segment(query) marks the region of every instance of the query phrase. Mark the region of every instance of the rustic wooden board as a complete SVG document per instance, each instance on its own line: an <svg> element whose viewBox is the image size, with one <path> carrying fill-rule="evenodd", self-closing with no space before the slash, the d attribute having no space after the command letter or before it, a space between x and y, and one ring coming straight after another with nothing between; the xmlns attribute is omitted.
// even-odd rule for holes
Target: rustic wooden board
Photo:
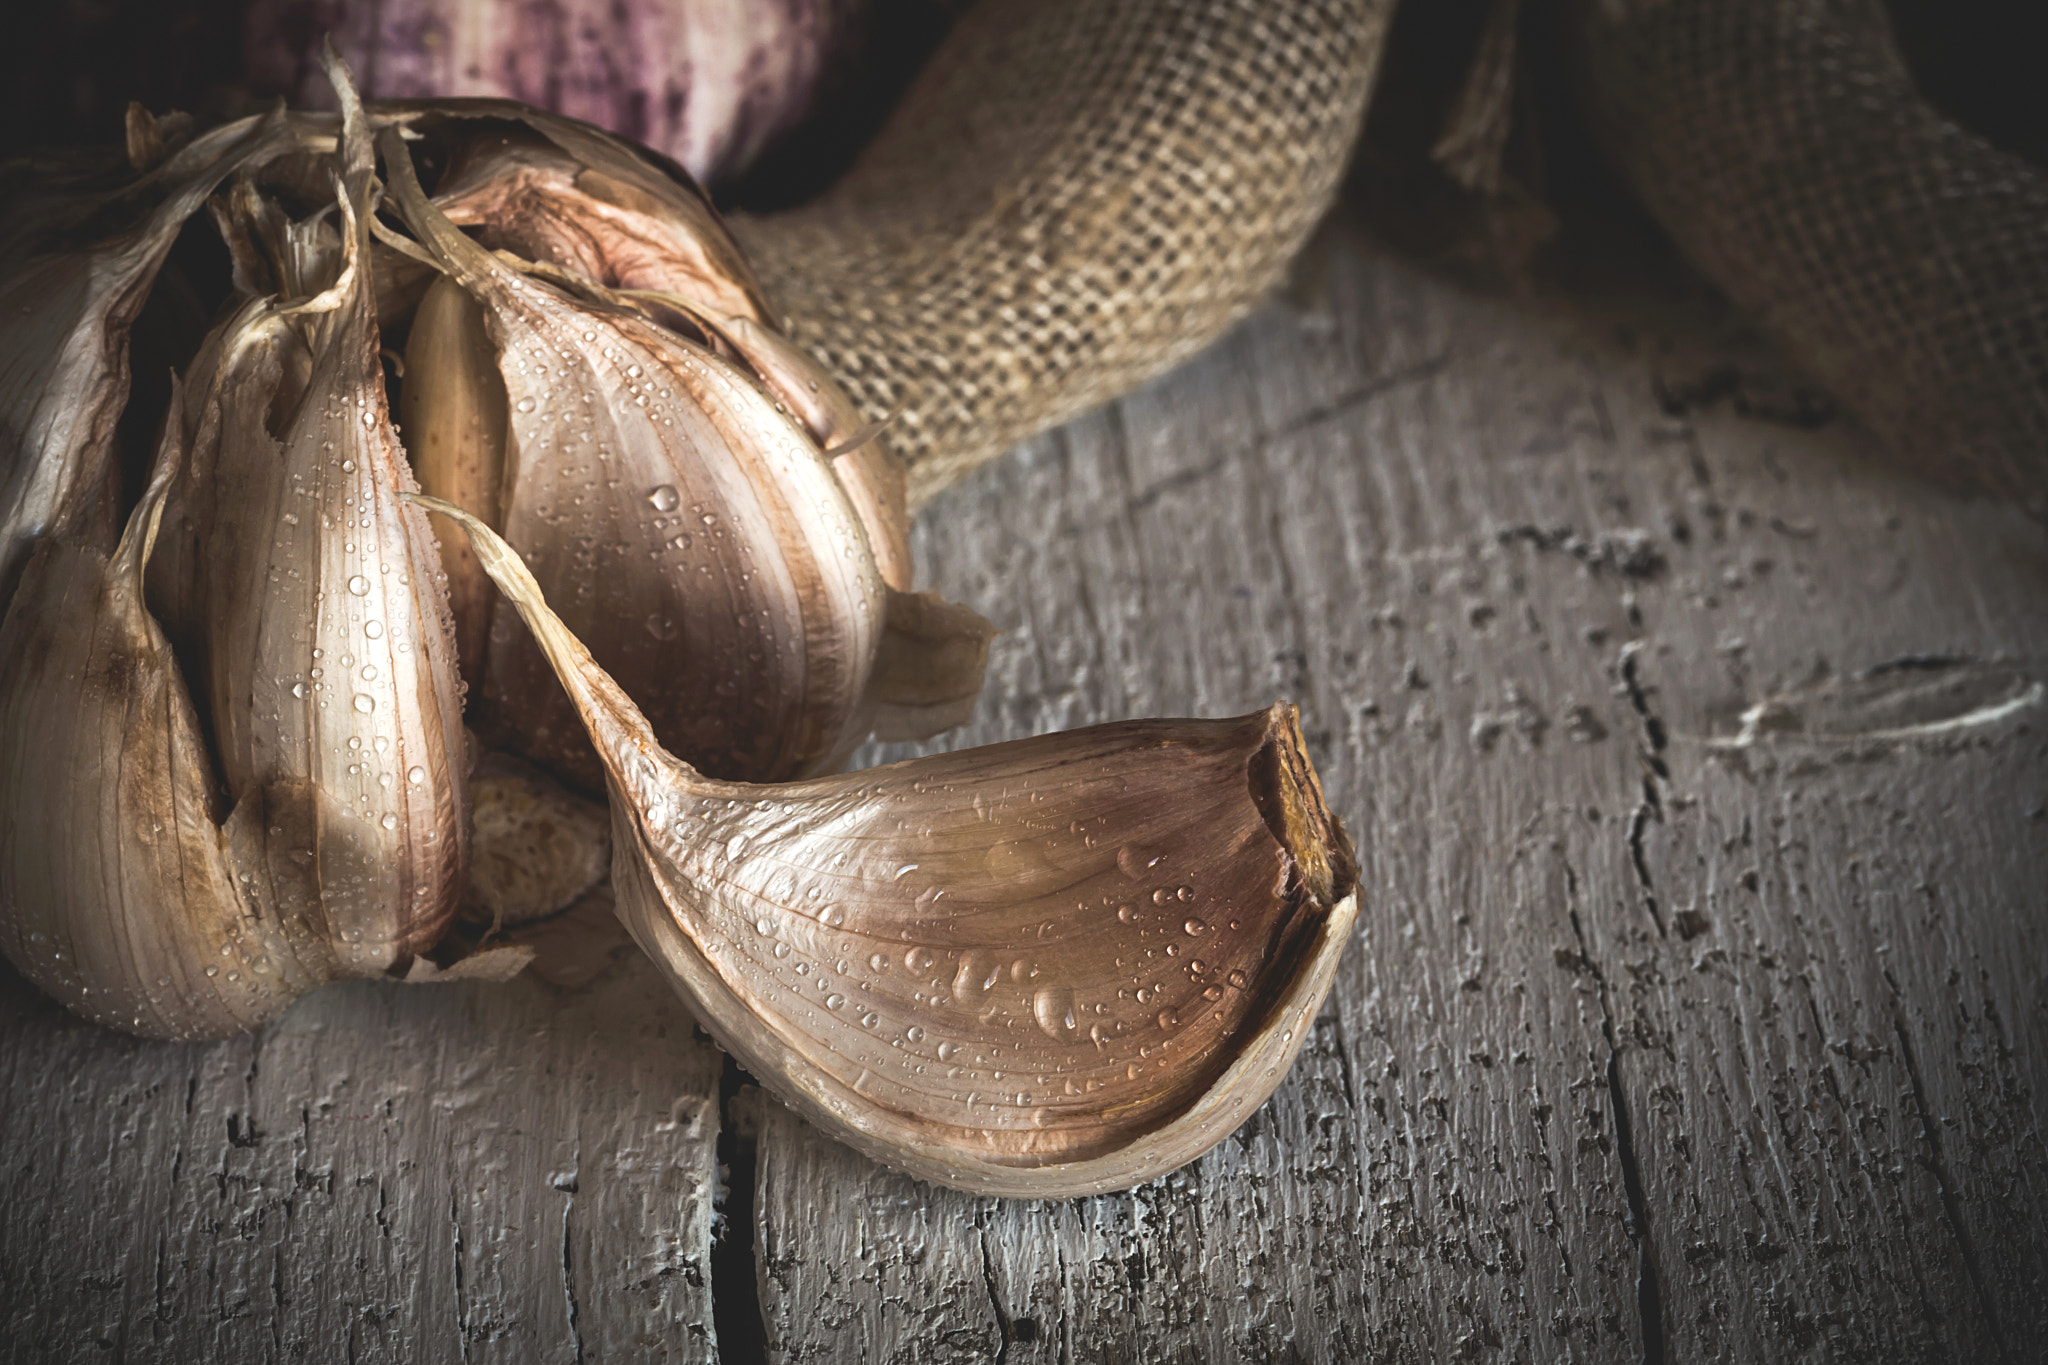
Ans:
<svg viewBox="0 0 2048 1365"><path fill-rule="evenodd" d="M748 1361L1598 1360L2032 1358L2048 1329L2048 1160L2041 1134L2048 1000L2048 534L2004 509L1952 499L1870 460L1865 437L1822 416L1716 309L1685 292L1490 297L1340 235L1318 309L1276 304L1178 374L1020 450L940 497L918 525L927 578L1000 623L989 692L962 745L1130 715L1241 712L1290 695L1365 868L1359 937L1296 1068L1268 1106L1200 1163L1130 1194L1044 1205L936 1191L850 1154L748 1087L720 1109L721 1061L629 948L502 986L351 986L318 993L253 1038L193 1048L135 1043L73 1023L10 976L0 983L0 1145L14 1172L0 1230L0 1318L8 1359L713 1360ZM713 1244L721 1132L739 1179L730 1239Z"/></svg>
<svg viewBox="0 0 2048 1365"><path fill-rule="evenodd" d="M255 1035L201 1046L137 1042L73 1020L8 972L1 1000L0 1147L10 1190L0 1241L1 1356L11 1360L424 1361L716 1360L709 1274L721 1057L636 951L627 946L574 990L528 975L504 986L351 984L318 991Z"/></svg>
<svg viewBox="0 0 2048 1365"><path fill-rule="evenodd" d="M1351 243L1336 251L1326 314L1274 307L1170 380L1035 443L942 497L921 524L920 555L942 589L983 605L1002 626L989 700L963 744L1146 712L1230 713L1295 696L1331 794L1359 838L1366 879L1359 940L1298 1069L1259 1118L1193 1168L1132 1194L1044 1207L925 1191L771 1113L760 1146L758 1231L771 1357L786 1360L1744 1359L2028 1356L2042 1329L2048 1176L2034 1099L2043 1077L2044 724L2048 551L2040 528L2000 508L1951 500L1892 472L1698 299L1480 298Z"/></svg>

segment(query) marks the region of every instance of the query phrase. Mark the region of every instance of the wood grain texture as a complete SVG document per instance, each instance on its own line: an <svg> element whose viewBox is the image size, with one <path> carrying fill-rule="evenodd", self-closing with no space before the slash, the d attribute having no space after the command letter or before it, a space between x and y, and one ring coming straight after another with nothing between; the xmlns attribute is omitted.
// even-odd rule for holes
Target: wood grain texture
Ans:
<svg viewBox="0 0 2048 1365"><path fill-rule="evenodd" d="M134 1043L74 1023L9 977L0 993L0 1143L14 1174L0 1235L6 1359L713 1360L713 1325L759 1316L771 1361L2026 1360L2048 1333L2048 1166L2039 1114L2048 1073L2048 535L2006 508L1951 499L1894 471L1682 283L1493 298L1339 234L1321 307L1271 306L1184 370L978 471L923 514L917 544L928 579L1002 625L982 710L954 746L1140 714L1236 714L1288 695L1364 865L1359 936L1296 1067L1267 1106L1201 1162L1128 1194L1052 1204L980 1199L928 1187L860 1159L757 1095L719 1115L719 1062L660 983L629 954L502 986L346 987L318 993L254 1038L188 1049ZM721 1124L755 1135L751 1214L712 1255Z"/></svg>
<svg viewBox="0 0 2048 1365"><path fill-rule="evenodd" d="M2048 552L2039 527L2001 507L1951 500L1889 470L1721 314L1692 296L1489 299L1352 242L1335 251L1326 313L1273 307L1180 374L1024 448L942 496L920 523L919 556L942 590L980 605L1003 627L980 720L948 743L982 742L1137 713L1228 714L1291 695L1365 866L1360 938L1298 1070L1256 1120L1196 1166L1126 1196L1035 1206L926 1192L772 1115L764 1131L757 1206L772 1359L1516 1360L2025 1358L2048 1300L2040 1127L2044 798L2042 674L2048 643Z"/></svg>
<svg viewBox="0 0 2048 1365"><path fill-rule="evenodd" d="M506 986L348 984L317 991L254 1036L187 1047L125 1039L71 1019L8 972L0 1007L7 1044L0 1066L0 1141L11 1189L0 1244L1 1357L21 1361L434 1361L715 1360L709 1278L720 1057L637 953L628 947L583 989L564 992L530 974Z"/></svg>

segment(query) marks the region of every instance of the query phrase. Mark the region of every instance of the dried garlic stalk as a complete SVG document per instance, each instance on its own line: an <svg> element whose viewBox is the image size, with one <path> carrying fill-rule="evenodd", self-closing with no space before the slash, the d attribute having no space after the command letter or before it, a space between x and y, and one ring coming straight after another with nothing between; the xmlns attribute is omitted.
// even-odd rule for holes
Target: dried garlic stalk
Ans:
<svg viewBox="0 0 2048 1365"><path fill-rule="evenodd" d="M478 521L442 505L472 536L480 560L544 646L607 766L619 915L719 1041L778 1095L836 1136L883 1162L932 1180L983 1193L1055 1198L1127 1187L1184 1164L1223 1138L1273 1091L1325 996L1355 916L1356 868L1347 838L1325 809L1290 706L1229 721L1135 721L927 758L844 776L765 787L710 780L663 750L641 712L550 609L517 555Z"/></svg>

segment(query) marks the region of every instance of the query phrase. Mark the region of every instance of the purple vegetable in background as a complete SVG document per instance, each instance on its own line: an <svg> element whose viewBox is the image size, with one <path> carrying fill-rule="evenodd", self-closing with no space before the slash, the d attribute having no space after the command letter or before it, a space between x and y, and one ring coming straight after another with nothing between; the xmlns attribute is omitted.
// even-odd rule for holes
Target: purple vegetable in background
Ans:
<svg viewBox="0 0 2048 1365"><path fill-rule="evenodd" d="M800 122L839 55L853 51L869 0L403 0L253 0L244 14L244 65L250 87L282 93L301 107L332 98L316 64L321 37L330 32L370 98L485 96L512 98L597 124L667 152L703 182L725 179L746 168L774 138Z"/></svg>

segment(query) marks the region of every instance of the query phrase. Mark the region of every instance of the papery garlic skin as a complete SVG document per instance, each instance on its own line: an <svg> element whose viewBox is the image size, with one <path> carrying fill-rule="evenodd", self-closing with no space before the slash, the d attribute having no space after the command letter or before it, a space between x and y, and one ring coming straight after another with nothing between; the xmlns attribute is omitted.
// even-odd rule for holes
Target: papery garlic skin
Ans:
<svg viewBox="0 0 2048 1365"><path fill-rule="evenodd" d="M146 1036L179 1039L219 1037L246 1030L281 1012L300 993L339 974L312 870L312 833L260 791L248 795L223 819L216 777L201 728L169 645L145 606L142 577L167 481L181 462L174 429L157 478L113 555L63 538L45 541L30 561L0 633L0 949L23 974L72 1010L101 1024Z"/></svg>
<svg viewBox="0 0 2048 1365"><path fill-rule="evenodd" d="M710 351L632 312L583 299L523 274L464 236L422 196L402 144L389 134L384 145L395 205L448 276L476 299L497 352L497 370L509 408L499 531L526 555L566 619L611 671L630 681L663 739L709 770L772 779L802 773L835 752L867 704L868 677L883 633L888 593L846 491L812 442L745 373ZM595 789L603 772L547 660L502 604L491 628L481 697L485 732L556 772Z"/></svg>
<svg viewBox="0 0 2048 1365"><path fill-rule="evenodd" d="M417 486L391 422L384 390L371 283L365 264L370 153L361 110L346 93L340 231L321 218L279 227L278 277L303 301L253 298L221 325L196 364L210 405L181 415L189 430L214 432L215 440L196 439L188 473L173 485L151 584L168 631L200 669L224 779L237 800L258 792L297 806L314 834L314 869L335 953L350 974L377 975L403 966L440 940L456 908L468 839L460 683L437 546L423 513L399 499Z"/></svg>
<svg viewBox="0 0 2048 1365"><path fill-rule="evenodd" d="M8 247L0 272L0 610L4 610L22 566L38 538L66 524L108 549L116 526L115 489L109 485L115 427L129 395L128 334L179 231L221 180L245 164L288 146L294 133L282 116L233 123L200 137L136 184L95 196L80 190L62 212L46 198L7 208L1 237ZM154 189L164 196L133 227L107 240L83 245L69 240L93 210L113 209Z"/></svg>
<svg viewBox="0 0 2048 1365"><path fill-rule="evenodd" d="M663 751L637 708L550 610L514 553L472 518L458 515L486 567L549 652L608 766L618 915L714 1034L762 1083L831 1133L879 1160L922 1177L981 1193L1054 1198L1128 1187L1186 1163L1222 1139L1273 1091L1326 994L1355 919L1357 870L1348 839L1325 808L1290 706L1228 721L1137 721L946 754L849 775L765 787L708 780Z"/></svg>
<svg viewBox="0 0 2048 1365"><path fill-rule="evenodd" d="M851 398L824 368L780 334L736 245L700 194L614 154L598 166L586 165L550 140L478 138L471 143L440 186L434 203L455 223L475 230L482 245L574 271L601 285L675 308L739 357L833 463L863 525L885 582L903 592L913 587L905 472L878 432L867 431Z"/></svg>

